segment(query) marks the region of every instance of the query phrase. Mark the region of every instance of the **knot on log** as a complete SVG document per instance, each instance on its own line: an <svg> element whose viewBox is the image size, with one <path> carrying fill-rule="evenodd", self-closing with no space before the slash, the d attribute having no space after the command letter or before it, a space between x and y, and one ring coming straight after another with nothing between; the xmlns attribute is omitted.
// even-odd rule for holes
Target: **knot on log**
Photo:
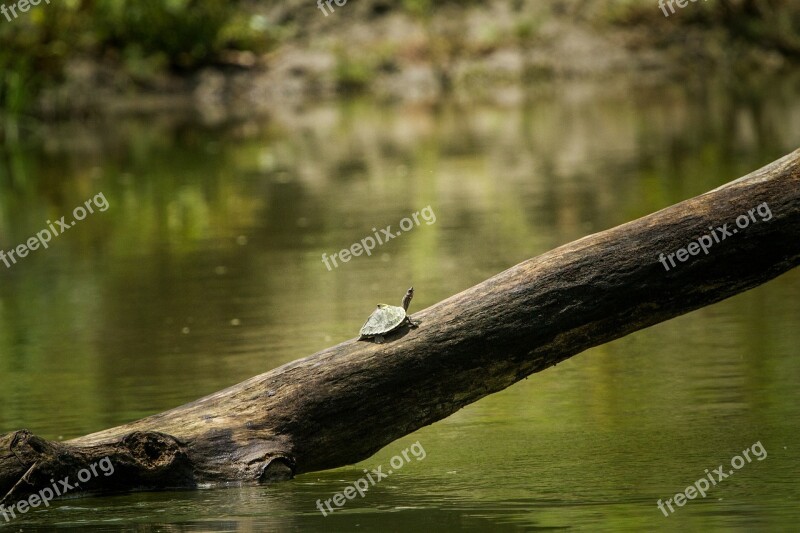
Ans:
<svg viewBox="0 0 800 533"><path fill-rule="evenodd" d="M28 458L28 462L53 447L44 439L35 435L26 429L22 429L11 434L10 450L22 461Z"/></svg>
<svg viewBox="0 0 800 533"><path fill-rule="evenodd" d="M263 468L259 477L259 482L265 484L292 479L294 477L295 465L294 461L290 458L285 456L276 456L268 458Z"/></svg>
<svg viewBox="0 0 800 533"><path fill-rule="evenodd" d="M183 449L184 445L171 435L158 432L143 432L137 431L124 436L119 444L130 453L130 458L134 460L140 469L144 471L155 471L168 468L180 458L185 456Z"/></svg>
<svg viewBox="0 0 800 533"><path fill-rule="evenodd" d="M0 436L0 503L7 503L18 497L29 494L35 486L50 476L53 472L53 468L61 461L70 462L64 446L57 443L52 443L24 429Z"/></svg>
<svg viewBox="0 0 800 533"><path fill-rule="evenodd" d="M136 431L123 436L118 443L104 446L117 471L108 481L109 485L121 490L157 487L182 487L194 485L194 473L186 448L186 444L171 435L154 431Z"/></svg>
<svg viewBox="0 0 800 533"><path fill-rule="evenodd" d="M48 441L32 433L28 429L23 429L15 432L0 436L0 449L7 449L18 462L21 468L27 468L39 461L44 457L57 454L59 445ZM6 460L5 456L2 460Z"/></svg>

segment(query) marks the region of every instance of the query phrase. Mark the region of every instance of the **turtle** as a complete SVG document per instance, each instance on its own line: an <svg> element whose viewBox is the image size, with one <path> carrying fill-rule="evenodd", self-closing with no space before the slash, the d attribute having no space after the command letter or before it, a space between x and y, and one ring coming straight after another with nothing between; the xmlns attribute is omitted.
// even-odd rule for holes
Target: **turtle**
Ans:
<svg viewBox="0 0 800 533"><path fill-rule="evenodd" d="M395 306L379 303L360 330L360 336L358 340L374 339L374 343L383 343L385 335L407 324L410 328L416 328L418 324L411 320L406 313L414 294L414 288L410 287L407 291L402 301L402 307Z"/></svg>

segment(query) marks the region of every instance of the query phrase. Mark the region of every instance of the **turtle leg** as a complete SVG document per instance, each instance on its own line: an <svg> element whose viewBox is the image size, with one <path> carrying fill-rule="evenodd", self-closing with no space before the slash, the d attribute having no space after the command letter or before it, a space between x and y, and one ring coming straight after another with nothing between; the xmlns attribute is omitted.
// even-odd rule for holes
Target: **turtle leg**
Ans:
<svg viewBox="0 0 800 533"><path fill-rule="evenodd" d="M414 329L418 327L419 326L419 322L412 321L409 317L406 317L406 320L410 328Z"/></svg>
<svg viewBox="0 0 800 533"><path fill-rule="evenodd" d="M374 342L378 344L382 344L384 341L384 337L380 335L376 335L374 338Z"/></svg>

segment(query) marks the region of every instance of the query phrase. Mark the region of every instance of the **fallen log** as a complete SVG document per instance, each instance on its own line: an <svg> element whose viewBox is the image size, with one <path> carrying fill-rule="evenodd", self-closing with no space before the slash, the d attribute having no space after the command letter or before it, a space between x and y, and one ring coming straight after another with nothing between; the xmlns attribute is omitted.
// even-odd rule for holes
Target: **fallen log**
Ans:
<svg viewBox="0 0 800 533"><path fill-rule="evenodd" d="M350 340L175 409L66 442L47 441L24 430L0 436L0 494L7 505L48 488L107 457L114 466L114 475L97 475L87 484L70 487L75 493L189 487L218 483L271 482L302 473L338 467L363 460L394 440L444 418L471 403L587 349L748 290L798 265L800 258L800 154L800 149L757 171L714 190L639 219L578 240L524 262L411 316L420 326L391 333L383 344Z"/></svg>

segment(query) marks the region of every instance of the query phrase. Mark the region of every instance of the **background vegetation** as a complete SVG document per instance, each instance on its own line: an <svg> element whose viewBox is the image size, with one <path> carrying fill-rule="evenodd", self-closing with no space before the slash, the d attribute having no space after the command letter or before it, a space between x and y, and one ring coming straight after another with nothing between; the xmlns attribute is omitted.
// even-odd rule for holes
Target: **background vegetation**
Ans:
<svg viewBox="0 0 800 533"><path fill-rule="evenodd" d="M36 101L43 88L58 86L75 59L88 60L124 74L145 90L157 76L184 76L204 67L224 67L230 51L248 51L260 56L293 41L305 40L323 23L326 34L346 34L356 18L368 23L370 19L398 12L423 25L452 7L486 9L489 24L493 2L432 2L428 0L405 0L397 4L378 0L346 5L348 24L335 24L320 15L311 1L251 2L239 0L65 0L37 6L10 22L0 17L0 110L5 116L37 111ZM800 58L800 3L790 0L723 0L697 3L666 20L651 0L604 0L588 6L569 0L547 3L553 13L568 11L594 26L610 30L621 27L642 29L645 45L656 46L686 40L683 31L687 26L716 35L726 43L763 48L793 59ZM367 49L365 59L341 56L335 72L341 93L365 88L392 49L376 43L381 56L374 60ZM485 48L459 45L459 35L444 33L427 49L428 61L440 62L442 55L486 53ZM529 6L526 0L510 2L521 17L511 39L521 43L535 39L538 22L523 15Z"/></svg>

